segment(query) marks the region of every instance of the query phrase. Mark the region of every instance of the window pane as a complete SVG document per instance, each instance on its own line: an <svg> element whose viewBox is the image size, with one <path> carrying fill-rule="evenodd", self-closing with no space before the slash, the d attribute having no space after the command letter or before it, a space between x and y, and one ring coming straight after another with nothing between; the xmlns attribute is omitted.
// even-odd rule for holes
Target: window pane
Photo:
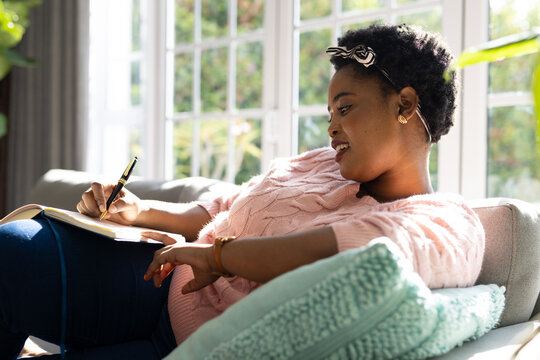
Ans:
<svg viewBox="0 0 540 360"><path fill-rule="evenodd" d="M200 135L200 176L222 180L226 180L226 173L228 160L227 155L228 125L228 120L209 120L201 122Z"/></svg>
<svg viewBox="0 0 540 360"><path fill-rule="evenodd" d="M300 153L320 147L329 146L330 138L327 131L328 127L328 115L319 115L317 116L300 116L298 122L298 152Z"/></svg>
<svg viewBox="0 0 540 360"><path fill-rule="evenodd" d="M385 7L386 0L342 0L342 8L343 12L356 11L379 9Z"/></svg>
<svg viewBox="0 0 540 360"><path fill-rule="evenodd" d="M202 0L201 29L202 38L213 38L227 36L229 31L228 16L228 0Z"/></svg>
<svg viewBox="0 0 540 360"><path fill-rule="evenodd" d="M262 105L262 71L263 47L261 42L243 43L237 47L237 68L236 81L237 85L236 94L236 99L237 107L242 109L249 108L260 108Z"/></svg>
<svg viewBox="0 0 540 360"><path fill-rule="evenodd" d="M133 106L141 105L141 61L132 61L131 64L131 89L130 87L131 92L130 97L132 107Z"/></svg>
<svg viewBox="0 0 540 360"><path fill-rule="evenodd" d="M489 38L493 39L530 30L533 26L540 26L540 1L506 0L490 0L490 15ZM503 92L530 91L532 73L536 59L535 55L527 55L489 64L489 72L490 78L489 89L490 93Z"/></svg>
<svg viewBox="0 0 540 360"><path fill-rule="evenodd" d="M327 104L327 89L331 75L331 65L328 57L325 52L326 48L332 44L331 37L332 33L330 29L324 29L315 31L300 33L300 52L299 75L299 103L302 105L323 104Z"/></svg>
<svg viewBox="0 0 540 360"><path fill-rule="evenodd" d="M175 56L174 63L174 103L173 107L175 112L187 112L192 111L193 85L192 86L193 78L193 56L190 52L185 54L180 54Z"/></svg>
<svg viewBox="0 0 540 360"><path fill-rule="evenodd" d="M227 66L228 62L228 57L227 48L223 47L204 51L201 56L201 110L206 112L226 110L227 104L227 78L228 70Z"/></svg>
<svg viewBox="0 0 540 360"><path fill-rule="evenodd" d="M300 0L300 20L306 20L328 16L331 14L332 7L332 2L327 0Z"/></svg>
<svg viewBox="0 0 540 360"><path fill-rule="evenodd" d="M540 26L540 0L490 0L489 4L490 10L489 39L495 39L504 36L530 30L536 26Z"/></svg>
<svg viewBox="0 0 540 360"><path fill-rule="evenodd" d="M535 202L540 201L540 159L537 153L535 141L536 131L536 122L531 106L516 106L514 107L499 107L489 109L489 116L488 191L488 197L496 196L517 198L527 201Z"/></svg>
<svg viewBox="0 0 540 360"><path fill-rule="evenodd" d="M395 23L400 24L404 23L410 25L415 25L419 26L423 28L423 30L434 32L441 32L442 28L441 22L441 16L442 10L439 5L432 10L398 16Z"/></svg>
<svg viewBox="0 0 540 360"><path fill-rule="evenodd" d="M438 144L434 144L432 147L430 154L429 165L429 169L432 186L434 191L437 191L438 187Z"/></svg>
<svg viewBox="0 0 540 360"><path fill-rule="evenodd" d="M264 0L237 0L237 30L238 34L240 34L256 30L262 29L264 20Z"/></svg>
<svg viewBox="0 0 540 360"><path fill-rule="evenodd" d="M526 92L531 91L532 84L531 84L533 72L537 63L537 56L534 54L512 58L511 58L498 62L489 64L489 93L506 92ZM512 73L512 77L508 75Z"/></svg>
<svg viewBox="0 0 540 360"><path fill-rule="evenodd" d="M260 166L261 162L261 123L260 119L237 119L234 124L232 132L235 137L235 183L241 184L247 181L252 177L259 174L261 170Z"/></svg>
<svg viewBox="0 0 540 360"><path fill-rule="evenodd" d="M175 43L188 43L193 42L194 36L193 37L194 27L194 0L175 0Z"/></svg>
<svg viewBox="0 0 540 360"><path fill-rule="evenodd" d="M132 46L132 51L137 51L141 50L141 22L142 24L141 15L141 7L140 0L132 0L132 22L131 26Z"/></svg>
<svg viewBox="0 0 540 360"><path fill-rule="evenodd" d="M189 121L183 122L175 123L173 127L173 178L182 178L191 176L191 161L193 149L193 122Z"/></svg>
<svg viewBox="0 0 540 360"><path fill-rule="evenodd" d="M141 159L143 153L142 142L142 128L130 128L129 147L129 159L135 156ZM142 176L142 166L136 166L133 171L132 175Z"/></svg>
<svg viewBox="0 0 540 360"><path fill-rule="evenodd" d="M368 27L373 24L381 24L385 21L382 19L374 19L374 20L357 23L343 25L341 29L341 33L344 34L349 30L355 30Z"/></svg>

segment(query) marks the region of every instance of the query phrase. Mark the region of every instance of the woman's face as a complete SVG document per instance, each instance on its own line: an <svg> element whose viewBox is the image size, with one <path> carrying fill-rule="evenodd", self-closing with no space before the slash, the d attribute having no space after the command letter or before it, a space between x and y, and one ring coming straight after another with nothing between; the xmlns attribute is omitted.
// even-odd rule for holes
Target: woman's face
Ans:
<svg viewBox="0 0 540 360"><path fill-rule="evenodd" d="M377 77L354 73L352 66L347 66L336 72L331 80L328 91L328 107L330 115L329 135L332 139L332 146L336 151L336 160L339 164L341 173L344 178L364 183L377 179L394 169L398 163L405 150L401 143L403 136L400 136L401 126L397 120L399 113L399 94L384 94Z"/></svg>

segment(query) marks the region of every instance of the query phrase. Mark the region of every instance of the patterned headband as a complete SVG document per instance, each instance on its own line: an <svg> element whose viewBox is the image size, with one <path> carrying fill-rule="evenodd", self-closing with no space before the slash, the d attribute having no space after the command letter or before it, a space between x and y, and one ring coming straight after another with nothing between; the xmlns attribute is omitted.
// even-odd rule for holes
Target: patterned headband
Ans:
<svg viewBox="0 0 540 360"><path fill-rule="evenodd" d="M374 51L370 47L366 47L363 45L358 45L349 50L345 47L327 47L326 53L332 56L339 56L345 58L349 58L353 59L367 67L375 63L376 56Z"/></svg>
<svg viewBox="0 0 540 360"><path fill-rule="evenodd" d="M363 65L367 68L372 65L385 76L386 79L391 83L393 87L397 89L396 85L387 72L382 69L375 63L376 55L372 48L360 44L348 50L346 46L327 47L326 53L332 56L339 56L339 57L352 59ZM428 135L428 142L431 143L432 138L430 130L426 120L425 119L420 110L420 105L418 105L416 111Z"/></svg>

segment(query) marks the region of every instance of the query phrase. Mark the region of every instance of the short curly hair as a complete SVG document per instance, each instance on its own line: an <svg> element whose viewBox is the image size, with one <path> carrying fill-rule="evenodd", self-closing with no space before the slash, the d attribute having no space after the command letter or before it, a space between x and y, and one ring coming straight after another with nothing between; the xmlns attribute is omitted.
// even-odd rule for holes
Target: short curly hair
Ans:
<svg viewBox="0 0 540 360"><path fill-rule="evenodd" d="M445 73L450 67L453 60L453 56L447 46L438 34L426 32L415 26L403 25L385 25L377 24L361 29L347 31L338 41L338 45L350 49L360 44L372 48L376 55L376 68L372 66L367 68L350 58L345 58L333 55L331 61L337 71L346 66L353 64L358 71L376 74L385 84L389 83L377 68L386 72L393 83L393 87L398 91L407 86L413 87L418 94L421 111L430 128L432 143L438 142L441 136L447 134L454 122L458 84L455 72L449 72L450 76L445 78Z"/></svg>

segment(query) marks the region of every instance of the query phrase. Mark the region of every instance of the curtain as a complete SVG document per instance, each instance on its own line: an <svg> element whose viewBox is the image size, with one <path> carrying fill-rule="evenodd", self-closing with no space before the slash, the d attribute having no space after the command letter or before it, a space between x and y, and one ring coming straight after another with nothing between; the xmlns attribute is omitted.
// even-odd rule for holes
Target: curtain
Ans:
<svg viewBox="0 0 540 360"><path fill-rule="evenodd" d="M43 0L41 5L30 10L30 24L18 48L21 53L36 60L38 64L33 68L13 68L11 75L7 179L7 210L10 211L26 203L26 195L41 175L51 168L61 168L79 170L83 169L84 133L86 128L87 106L88 0Z"/></svg>

